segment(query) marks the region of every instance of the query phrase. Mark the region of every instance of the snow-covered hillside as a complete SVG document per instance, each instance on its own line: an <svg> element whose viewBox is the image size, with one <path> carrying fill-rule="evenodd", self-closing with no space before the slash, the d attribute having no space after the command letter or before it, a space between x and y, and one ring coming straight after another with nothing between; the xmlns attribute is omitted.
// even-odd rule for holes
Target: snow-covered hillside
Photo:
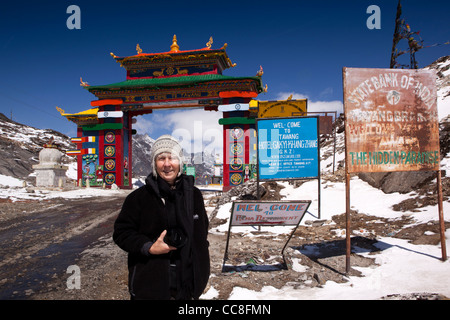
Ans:
<svg viewBox="0 0 450 320"><path fill-rule="evenodd" d="M438 107L439 119L441 120L446 117L450 114L450 56L445 56L440 58L430 65L423 69L432 69L436 70L437 78L436 84L437 88Z"/></svg>
<svg viewBox="0 0 450 320"><path fill-rule="evenodd" d="M70 138L56 131L49 129L38 129L12 121L2 114L0 114L0 151L0 174L22 179L27 178L33 171L31 166L38 163L38 155L44 144L48 142L50 138L54 138L54 142L63 151L76 147L70 143ZM65 156L63 162L68 163L74 160L72 158Z"/></svg>

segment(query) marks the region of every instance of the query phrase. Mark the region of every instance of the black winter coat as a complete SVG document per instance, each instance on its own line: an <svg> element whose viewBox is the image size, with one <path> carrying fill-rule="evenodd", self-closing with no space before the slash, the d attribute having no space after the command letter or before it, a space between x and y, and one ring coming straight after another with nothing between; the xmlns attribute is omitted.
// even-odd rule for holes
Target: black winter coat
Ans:
<svg viewBox="0 0 450 320"><path fill-rule="evenodd" d="M113 239L117 245L128 253L129 289L132 299L170 299L169 278L169 270L170 254L154 255L144 251L149 249L148 242L155 242L163 231L168 229L168 221L164 203L161 196L156 179L150 175L146 180L146 184L128 195L114 225ZM177 280L188 282L180 285L187 291L180 292L179 299L198 299L207 285L210 273L209 244L207 240L208 222L202 195L199 189L194 186L194 181L192 176L181 175L181 189L183 193L183 216L180 223L188 238L187 244L176 251L181 257L181 266L177 264Z"/></svg>

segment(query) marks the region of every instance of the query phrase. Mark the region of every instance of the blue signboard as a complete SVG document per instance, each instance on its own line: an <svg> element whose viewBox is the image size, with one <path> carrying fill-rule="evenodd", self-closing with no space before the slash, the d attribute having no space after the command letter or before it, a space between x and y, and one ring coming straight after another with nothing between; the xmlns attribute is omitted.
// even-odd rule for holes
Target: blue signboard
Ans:
<svg viewBox="0 0 450 320"><path fill-rule="evenodd" d="M259 176L260 180L278 180L289 179L318 178L320 170L320 159L318 125L318 117L293 117L289 118L277 118L257 119L258 143L258 154Z"/></svg>

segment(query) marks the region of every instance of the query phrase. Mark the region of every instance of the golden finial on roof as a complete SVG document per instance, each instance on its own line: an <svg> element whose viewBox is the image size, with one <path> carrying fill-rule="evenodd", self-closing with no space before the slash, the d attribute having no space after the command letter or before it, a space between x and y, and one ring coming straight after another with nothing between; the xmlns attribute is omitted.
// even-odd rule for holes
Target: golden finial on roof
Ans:
<svg viewBox="0 0 450 320"><path fill-rule="evenodd" d="M87 87L85 86L89 86L88 82L84 82L82 79L82 77L80 77L80 86Z"/></svg>
<svg viewBox="0 0 450 320"><path fill-rule="evenodd" d="M226 59L229 65L229 67L235 67L236 65L236 63L231 63L233 62L229 59L231 58L228 58Z"/></svg>
<svg viewBox="0 0 450 320"><path fill-rule="evenodd" d="M141 49L139 44L136 45L136 50L138 54L141 54L142 53L142 49Z"/></svg>
<svg viewBox="0 0 450 320"><path fill-rule="evenodd" d="M56 107L57 111L59 111L62 116L65 112L63 109L57 106Z"/></svg>
<svg viewBox="0 0 450 320"><path fill-rule="evenodd" d="M110 53L110 54L114 59L118 57L117 56L111 52Z"/></svg>
<svg viewBox="0 0 450 320"><path fill-rule="evenodd" d="M179 47L177 43L177 39L175 34L173 37L173 42L171 46L171 52L177 52L179 51Z"/></svg>
<svg viewBox="0 0 450 320"><path fill-rule="evenodd" d="M260 66L260 70L257 72L256 76L261 77L263 74L264 73L263 70L262 66Z"/></svg>
<svg viewBox="0 0 450 320"><path fill-rule="evenodd" d="M206 47L210 49L211 49L211 48L213 41L213 37L211 36L209 40L206 44Z"/></svg>
<svg viewBox="0 0 450 320"><path fill-rule="evenodd" d="M286 99L288 100L292 100L293 94L292 94Z"/></svg>

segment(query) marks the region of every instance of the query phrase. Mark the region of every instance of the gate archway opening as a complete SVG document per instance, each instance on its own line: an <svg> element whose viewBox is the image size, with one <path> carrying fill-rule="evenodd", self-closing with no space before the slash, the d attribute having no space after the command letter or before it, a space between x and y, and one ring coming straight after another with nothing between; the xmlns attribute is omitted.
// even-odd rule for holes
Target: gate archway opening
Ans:
<svg viewBox="0 0 450 320"><path fill-rule="evenodd" d="M132 138L136 131L133 127L137 116L149 114L160 110L183 109L202 109L206 111L224 112L219 124L223 126L223 191L250 178L253 158L256 151L255 120L257 116L257 105L252 107L250 101L266 90L262 84L262 68L255 76L237 77L223 75L223 71L236 66L227 55L226 50L227 44L218 49L212 49L212 37L204 48L192 50L180 50L175 34L169 51L157 53L143 53L138 43L136 47L137 55L121 57L111 54L114 60L126 70L126 81L102 85L90 85L80 79L82 87L94 95L98 99L91 101L91 109L74 114L68 114L58 108L62 116L77 124L77 137L71 140L77 144L77 149L66 152L77 157L78 178L82 186L111 186L115 184L121 188L132 188Z"/></svg>

